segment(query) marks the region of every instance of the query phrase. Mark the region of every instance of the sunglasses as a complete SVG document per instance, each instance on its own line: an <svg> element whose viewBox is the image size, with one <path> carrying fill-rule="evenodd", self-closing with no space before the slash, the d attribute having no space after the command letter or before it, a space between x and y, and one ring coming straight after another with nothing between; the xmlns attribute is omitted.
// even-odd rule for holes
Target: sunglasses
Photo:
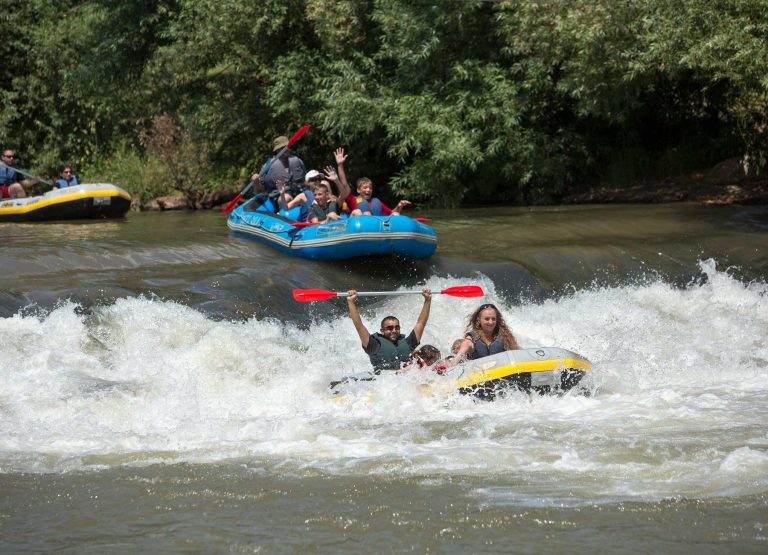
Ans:
<svg viewBox="0 0 768 555"><path fill-rule="evenodd" d="M388 325L390 326L386 326L382 327L382 330L389 331L400 331L401 327L400 325Z"/></svg>
<svg viewBox="0 0 768 555"><path fill-rule="evenodd" d="M492 304L484 304L480 306L478 310L482 311L483 310L491 308L489 309L499 310Z"/></svg>

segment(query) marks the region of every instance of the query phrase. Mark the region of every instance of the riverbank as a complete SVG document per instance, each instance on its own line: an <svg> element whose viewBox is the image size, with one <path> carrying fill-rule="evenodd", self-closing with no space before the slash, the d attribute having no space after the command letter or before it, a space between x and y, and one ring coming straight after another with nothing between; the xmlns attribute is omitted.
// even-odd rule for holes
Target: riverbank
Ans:
<svg viewBox="0 0 768 555"><path fill-rule="evenodd" d="M625 186L598 186L576 193L566 195L561 199L560 204L568 205L587 204L626 204L630 203L649 204L676 202L696 202L707 205L768 205L768 176L764 173L758 176L748 174L737 157L723 161L709 170L676 176L670 176L655 180L644 180ZM203 197L191 200L196 209L219 209L235 197L241 187L232 190L209 192ZM152 199L143 210L156 211L167 211L186 209L190 207L190 202L181 193Z"/></svg>
<svg viewBox="0 0 768 555"><path fill-rule="evenodd" d="M697 172L679 176L666 177L659 180L646 180L624 187L598 187L564 197L561 204L657 203L682 202L697 202L708 205L728 205L732 204L753 205L768 205L768 176L764 173L759 176L749 175L744 169L739 159L734 158L726 160L707 171Z"/></svg>

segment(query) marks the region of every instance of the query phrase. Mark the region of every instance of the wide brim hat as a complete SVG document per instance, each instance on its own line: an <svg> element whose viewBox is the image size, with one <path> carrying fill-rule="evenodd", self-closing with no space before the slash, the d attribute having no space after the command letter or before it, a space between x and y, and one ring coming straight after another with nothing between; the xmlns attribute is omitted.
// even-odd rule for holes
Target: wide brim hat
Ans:
<svg viewBox="0 0 768 555"><path fill-rule="evenodd" d="M288 146L290 140L285 136L278 136L273 142L273 152L276 152Z"/></svg>

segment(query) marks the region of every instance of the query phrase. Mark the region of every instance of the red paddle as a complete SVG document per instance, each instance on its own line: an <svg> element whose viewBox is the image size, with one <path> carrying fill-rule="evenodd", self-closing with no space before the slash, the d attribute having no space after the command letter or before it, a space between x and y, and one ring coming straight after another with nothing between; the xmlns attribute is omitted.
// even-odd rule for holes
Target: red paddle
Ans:
<svg viewBox="0 0 768 555"><path fill-rule="evenodd" d="M318 289L295 289L293 292L294 300L301 302L306 302L326 300L337 297L348 297L347 292L337 292ZM433 292L433 294L443 294L456 297L480 297L485 294L480 286L468 285L466 286L456 286L447 288L440 291ZM381 292L358 292L357 296L387 296L413 294L421 294L421 291L383 291Z"/></svg>
<svg viewBox="0 0 768 555"><path fill-rule="evenodd" d="M287 146L282 149L275 157L282 155L283 151L292 147L295 142L299 139L309 130L311 126L305 125L298 130L289 140ZM244 194L250 190L254 183L252 180L237 196L220 211L221 215L229 211L237 204Z"/></svg>

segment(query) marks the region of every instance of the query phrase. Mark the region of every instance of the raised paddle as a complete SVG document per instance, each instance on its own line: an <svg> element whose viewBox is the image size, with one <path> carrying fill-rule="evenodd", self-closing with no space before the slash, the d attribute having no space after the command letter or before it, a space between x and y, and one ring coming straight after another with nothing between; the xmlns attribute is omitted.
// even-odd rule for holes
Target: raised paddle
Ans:
<svg viewBox="0 0 768 555"><path fill-rule="evenodd" d="M309 130L311 126L305 125L298 130L289 140L287 145L268 161L267 165L275 158L279 158L284 152L292 147L295 142L299 139ZM243 196L246 193L251 189L255 182L250 181L248 185L229 203L220 211L221 215L229 211L236 205ZM267 170L269 169L269 164Z"/></svg>
<svg viewBox="0 0 768 555"><path fill-rule="evenodd" d="M10 169L19 173L29 178L34 179L47 185L52 186L51 182L41 178L41 177L32 174L24 171L12 166L9 166L2 162L0 162L0 167L4 167Z"/></svg>
<svg viewBox="0 0 768 555"><path fill-rule="evenodd" d="M296 301L303 302L319 301L326 300L337 297L348 297L347 292L337 292L318 289L294 289L293 296ZM480 297L485 294L480 286L468 285L466 286L456 286L433 292L433 294L443 294L456 297ZM356 296L391 296L413 294L421 294L421 291L383 291L381 292L358 292Z"/></svg>

